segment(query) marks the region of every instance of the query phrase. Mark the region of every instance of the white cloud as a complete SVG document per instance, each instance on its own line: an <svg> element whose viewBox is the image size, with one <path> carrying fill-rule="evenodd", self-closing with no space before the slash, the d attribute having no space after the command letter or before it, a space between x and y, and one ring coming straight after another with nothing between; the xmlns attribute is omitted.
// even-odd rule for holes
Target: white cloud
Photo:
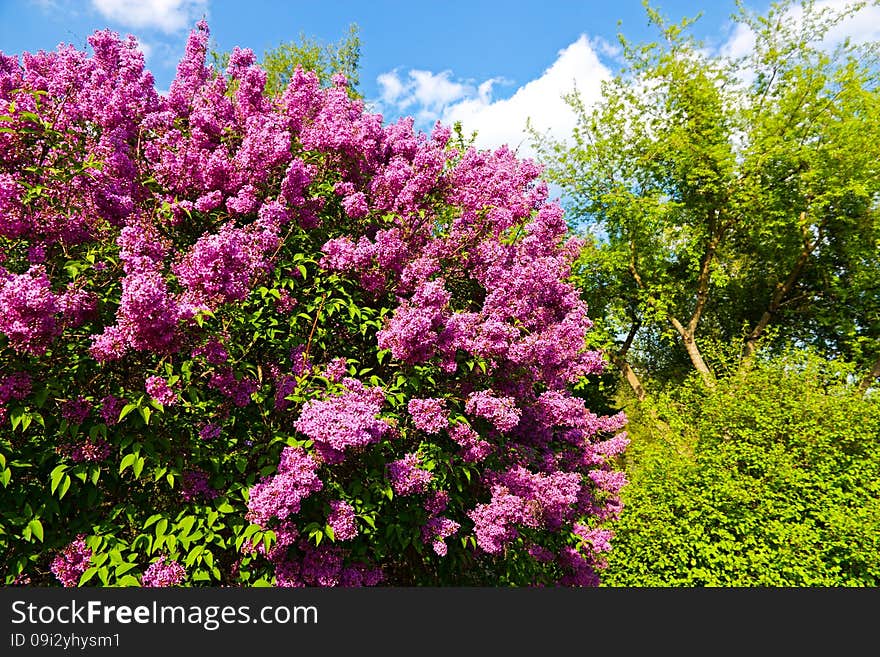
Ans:
<svg viewBox="0 0 880 657"><path fill-rule="evenodd" d="M140 50L144 56L145 62L149 62L154 52L154 46L147 42L143 40L138 40L138 46Z"/></svg>
<svg viewBox="0 0 880 657"><path fill-rule="evenodd" d="M381 90L381 101L388 104L396 104L406 90L405 85L400 79L396 71L381 74L377 77L377 81Z"/></svg>
<svg viewBox="0 0 880 657"><path fill-rule="evenodd" d="M736 59L747 55L754 50L756 41L754 32L746 25L739 23L734 28L732 33L719 49L719 54L725 57Z"/></svg>
<svg viewBox="0 0 880 657"><path fill-rule="evenodd" d="M609 44L592 42L584 35L558 53L556 61L539 77L521 86L508 98L493 99L495 86L511 84L502 78L492 78L479 83L453 79L451 70L438 73L411 69L404 80L396 70L377 77L381 94L380 105L390 105L400 112L409 110L424 128L438 119L448 126L459 120L466 134L477 131L477 146L494 148L506 144L523 156L533 155L526 132L526 125L529 118L535 129L559 139L568 138L575 125L574 113L562 97L577 88L586 105L590 105L599 99L601 81L610 77L611 72L599 59L595 48L600 47L610 56L617 54Z"/></svg>
<svg viewBox="0 0 880 657"><path fill-rule="evenodd" d="M854 43L863 43L880 39L880 6L876 2L867 4L858 11L829 29L822 44L824 48L831 49L848 38ZM753 50L756 41L754 32L746 25L736 24L726 41L718 49L719 55L736 58L747 55ZM821 0L814 5L815 11L828 11L835 14L854 4L851 0ZM804 12L801 6L794 6L785 14L785 21L798 25L803 19Z"/></svg>
<svg viewBox="0 0 880 657"><path fill-rule="evenodd" d="M864 7L856 14L832 28L828 33L826 41L835 44L843 42L845 38L850 38L853 42L861 43L880 39L880 7L876 4L869 4ZM827 0L817 3L817 8L823 8L827 7L836 10L844 8L849 2L841 0Z"/></svg>
<svg viewBox="0 0 880 657"><path fill-rule="evenodd" d="M467 82L453 80L451 71L447 70L437 73L425 70L412 69L403 79L396 70L381 74L376 78L380 88L381 103L394 106L400 111L414 110L416 120L425 125L435 122L450 104L480 93L478 88Z"/></svg>
<svg viewBox="0 0 880 657"><path fill-rule="evenodd" d="M491 101L491 87L487 93L463 100L447 107L441 117L447 125L460 120L466 133L476 129L480 144L497 147L503 144L519 149L520 154L527 156L532 154L525 131L527 120L539 132L548 134L557 139L564 139L570 136L575 126L575 116L571 108L563 99L563 95L577 89L586 107L594 104L601 96L601 80L611 77L611 71L603 64L586 36L582 37L559 52L557 60L538 78L518 88L510 98Z"/></svg>
<svg viewBox="0 0 880 657"><path fill-rule="evenodd" d="M166 33L172 34L189 28L207 12L208 0L91 0L93 7L105 18L131 28L154 28Z"/></svg>

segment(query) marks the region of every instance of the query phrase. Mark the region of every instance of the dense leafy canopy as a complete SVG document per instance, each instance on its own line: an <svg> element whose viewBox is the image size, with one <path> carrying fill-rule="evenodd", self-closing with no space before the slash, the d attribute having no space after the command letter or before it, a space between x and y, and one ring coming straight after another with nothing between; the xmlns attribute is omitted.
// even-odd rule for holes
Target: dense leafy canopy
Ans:
<svg viewBox="0 0 880 657"><path fill-rule="evenodd" d="M604 86L602 101L595 107L586 107L577 92L567 97L579 120L571 139L560 141L534 134L539 151L549 163L548 176L565 190L571 224L592 236L579 264L582 288L612 357L637 389L630 361L640 375L680 378L692 367L711 386L715 373L703 350L714 343L736 346L748 359L762 339L773 349L795 343L812 345L827 355L852 359L867 371L880 357L880 93L877 44L832 43L831 30L858 6L836 12L809 2L774 4L765 16L754 16L741 7L738 28L754 35L755 47L739 59L705 48L689 34L693 20L671 25L650 7L647 15L660 31L660 41L639 46L622 39L626 68Z"/></svg>

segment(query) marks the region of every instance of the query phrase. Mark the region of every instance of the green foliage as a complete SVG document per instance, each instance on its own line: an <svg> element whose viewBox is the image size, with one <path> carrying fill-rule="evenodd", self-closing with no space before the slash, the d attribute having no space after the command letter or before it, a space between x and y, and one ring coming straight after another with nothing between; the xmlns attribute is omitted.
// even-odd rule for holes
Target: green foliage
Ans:
<svg viewBox="0 0 880 657"><path fill-rule="evenodd" d="M274 48L267 50L259 63L267 75L265 90L267 96L273 97L284 91L297 67L316 73L323 86L330 86L333 74L340 73L345 76L348 82L348 92L353 99L362 97L357 88L360 82L360 56L361 44L358 25L351 24L346 35L335 43L327 43L301 32L297 40L283 42ZM227 69L230 53L218 50L216 43L210 53L210 60L215 70L221 72Z"/></svg>
<svg viewBox="0 0 880 657"><path fill-rule="evenodd" d="M297 66L316 73L323 84L329 84L333 73L341 73L348 79L350 95L358 98L360 94L356 90L359 83L360 59L361 45L358 26L354 24L349 26L348 33L336 43L327 44L301 33L298 40L282 43L264 54L261 65L267 72L266 94L274 95L283 91Z"/></svg>
<svg viewBox="0 0 880 657"><path fill-rule="evenodd" d="M603 87L602 101L590 108L576 92L566 98L578 117L571 139L562 142L533 132L536 148L548 165L548 177L564 189L571 225L589 238L579 268L582 289L607 349L629 359L639 371L665 379L677 379L694 367L710 382L714 362L702 363L706 340L726 341L751 354L773 324L778 328L773 346L805 342L830 355L842 355L866 368L880 356L880 233L880 72L877 43L828 45L829 32L859 5L836 12L808 1L775 3L764 16L755 16L742 7L736 21L755 35L754 51L736 60L706 48L690 35L692 19L672 25L650 6L647 11L661 38L656 43L634 44L621 37L626 67Z"/></svg>
<svg viewBox="0 0 880 657"><path fill-rule="evenodd" d="M853 368L812 356L795 354L756 363L754 368L724 380L709 391L692 377L687 384L642 406L639 413L630 413L629 485L623 492L624 507L603 581L605 586L877 586L880 582L880 394L861 395L853 381Z"/></svg>

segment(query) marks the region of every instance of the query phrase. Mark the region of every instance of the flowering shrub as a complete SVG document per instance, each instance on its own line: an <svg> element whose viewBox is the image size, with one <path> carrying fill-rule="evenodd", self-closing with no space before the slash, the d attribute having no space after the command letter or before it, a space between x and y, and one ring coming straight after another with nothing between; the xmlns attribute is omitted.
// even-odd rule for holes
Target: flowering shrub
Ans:
<svg viewBox="0 0 880 657"><path fill-rule="evenodd" d="M604 528L620 511L616 458L626 447L623 416L597 417L571 392L572 384L602 369L601 355L584 349L588 311L567 278L578 249L534 164L504 148L491 152L468 148L441 124L425 135L407 118L389 125L348 95L343 77L324 89L314 74L298 70L280 96L264 95L265 76L249 50L234 50L226 72L206 66L207 25L194 29L169 92L159 97L135 42L102 30L89 39L92 55L69 47L19 57L0 55L0 281L0 562L6 583L136 585L596 585L608 544Z"/></svg>

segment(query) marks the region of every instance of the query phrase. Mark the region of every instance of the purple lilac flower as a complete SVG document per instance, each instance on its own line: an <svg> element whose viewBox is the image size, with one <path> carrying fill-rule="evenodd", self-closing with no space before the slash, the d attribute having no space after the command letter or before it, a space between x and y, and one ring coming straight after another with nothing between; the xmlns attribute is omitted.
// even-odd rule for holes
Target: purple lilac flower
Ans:
<svg viewBox="0 0 880 657"><path fill-rule="evenodd" d="M65 443L61 444L56 448L59 454L66 455L73 461L78 463L83 462L98 462L107 458L112 451L109 443L101 437L93 438L85 438L73 443Z"/></svg>
<svg viewBox="0 0 880 657"><path fill-rule="evenodd" d="M340 382L347 374L347 360L340 356L339 358L333 359L327 366L323 374L323 376L333 382Z"/></svg>
<svg viewBox="0 0 880 657"><path fill-rule="evenodd" d="M330 502L331 512L327 519L327 523L333 530L335 540L340 541L349 540L356 537L358 533L356 522L354 509L349 503L339 500L334 500Z"/></svg>
<svg viewBox="0 0 880 657"><path fill-rule="evenodd" d="M63 549L52 561L50 565L50 570L65 587L74 587L78 585L80 578L89 565L92 554L92 549L86 546L84 534L79 534L76 539Z"/></svg>
<svg viewBox="0 0 880 657"><path fill-rule="evenodd" d="M251 401L251 396L259 387L259 383L256 379L246 376L239 380L235 375L231 368L225 368L218 373L213 373L208 385L230 398L237 407L243 407L248 405Z"/></svg>
<svg viewBox="0 0 880 657"><path fill-rule="evenodd" d="M520 422L520 410L516 407L514 398L508 397L497 397L490 389L472 393L468 396L465 406L465 410L472 415L490 420L498 431L505 432L511 430Z"/></svg>
<svg viewBox="0 0 880 657"><path fill-rule="evenodd" d="M227 362L229 358L228 352L222 344L217 340L212 339L205 344L193 350L192 353L193 357L200 356L204 356L209 363L215 365L221 365Z"/></svg>
<svg viewBox="0 0 880 657"><path fill-rule="evenodd" d="M409 453L402 459L390 462L387 466L387 471L393 490L398 495L407 495L424 492L428 484L433 477L432 473L419 467L420 463L418 455L414 453Z"/></svg>
<svg viewBox="0 0 880 657"><path fill-rule="evenodd" d="M221 434L221 425L214 423L207 423L199 430L199 438L206 441L216 439Z"/></svg>
<svg viewBox="0 0 880 657"><path fill-rule="evenodd" d="M457 533L460 527L459 523L443 516L436 516L429 519L421 529L423 543L431 543L435 553L441 556L446 556L448 549L445 539Z"/></svg>
<svg viewBox="0 0 880 657"><path fill-rule="evenodd" d="M66 401L62 403L61 413L62 417L72 424L78 425L85 421L91 412L92 404L82 396L80 396L74 399Z"/></svg>
<svg viewBox="0 0 880 657"><path fill-rule="evenodd" d="M292 313L299 304L298 300L287 291L282 289L279 293L279 298L276 300L275 305L279 312L288 315Z"/></svg>
<svg viewBox="0 0 880 657"><path fill-rule="evenodd" d="M59 332L56 315L60 310L58 298L51 290L51 285L43 266L34 266L26 274L12 275L0 268L0 332L6 334L10 347L19 353L38 356L44 353L49 343Z"/></svg>
<svg viewBox="0 0 880 657"><path fill-rule="evenodd" d="M437 515L446 510L449 502L449 494L447 491L439 490L428 495L424 502L424 507L430 516Z"/></svg>
<svg viewBox="0 0 880 657"><path fill-rule="evenodd" d="M142 585L145 587L170 587L178 585L185 579L186 575L185 570L181 564L174 560L170 560L166 561L166 557L162 556L159 560L154 562L147 568L142 577Z"/></svg>
<svg viewBox="0 0 880 657"><path fill-rule="evenodd" d="M295 424L296 430L314 440L318 453L327 463L341 463L347 450L360 448L379 441L391 431L388 423L376 417L381 410L384 400L384 392L379 388L367 388L353 379L346 379L349 383L349 389L341 395L323 401L313 400L306 402Z"/></svg>
<svg viewBox="0 0 880 657"><path fill-rule="evenodd" d="M146 391L154 399L164 406L169 406L175 404L177 400L177 394L171 388L163 377L154 375L147 378L145 383Z"/></svg>
<svg viewBox="0 0 880 657"><path fill-rule="evenodd" d="M122 409L126 404L126 400L111 395L107 395L102 400L102 404L100 412L106 426L112 426L118 423L120 414Z"/></svg>
<svg viewBox="0 0 880 657"><path fill-rule="evenodd" d="M462 422L452 425L449 431L450 438L462 448L460 453L464 462L475 463L483 461L486 457L494 451L492 444L487 441L482 439L477 432L472 429L468 424Z"/></svg>
<svg viewBox="0 0 880 657"><path fill-rule="evenodd" d="M408 412L412 416L414 425L419 429L430 434L435 434L448 427L448 413L445 407L445 401L442 399L430 398L419 399L415 398L409 401L407 408Z"/></svg>
<svg viewBox="0 0 880 657"><path fill-rule="evenodd" d="M212 500L220 494L209 484L209 477L207 473L200 469L187 470L183 475L180 494L183 499L188 502L192 502L198 499Z"/></svg>
<svg viewBox="0 0 880 657"><path fill-rule="evenodd" d="M540 524L535 508L528 505L524 499L512 494L502 486L497 485L492 487L492 497L490 503L477 505L468 515L474 523L474 531L478 546L484 551L490 554L499 554L505 546L518 536L517 524L538 529Z"/></svg>
<svg viewBox="0 0 880 657"><path fill-rule="evenodd" d="M283 522L290 516L298 512L303 499L323 488L323 484L317 475L318 463L301 448L284 447L276 474L265 478L251 488L249 493L247 519L264 527L268 527L270 521L274 518Z"/></svg>
<svg viewBox="0 0 880 657"><path fill-rule="evenodd" d="M5 404L13 399L22 400L31 393L32 383L30 375L25 372L15 372L7 376L0 379L0 405Z"/></svg>

